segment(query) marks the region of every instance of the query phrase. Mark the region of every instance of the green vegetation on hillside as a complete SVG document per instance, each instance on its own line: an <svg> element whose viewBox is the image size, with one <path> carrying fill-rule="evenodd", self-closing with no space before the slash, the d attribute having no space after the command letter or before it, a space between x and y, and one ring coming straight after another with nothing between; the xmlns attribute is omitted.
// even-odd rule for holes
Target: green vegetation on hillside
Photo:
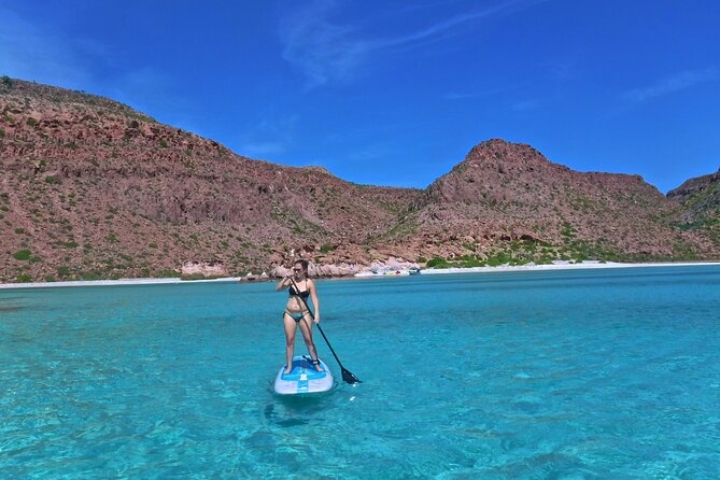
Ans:
<svg viewBox="0 0 720 480"><path fill-rule="evenodd" d="M547 265L557 261L572 263L581 263L585 261L628 263L662 262L671 261L694 261L700 259L688 245L678 242L673 246L674 251L673 255L654 255L647 253L623 253L597 242L574 240L560 246L553 246L543 242L517 241L508 242L505 246L495 247L491 252L483 254L475 253L467 246L468 253L450 258L435 257L429 260L422 258L415 259L419 263L423 264L428 268L462 268L533 265Z"/></svg>

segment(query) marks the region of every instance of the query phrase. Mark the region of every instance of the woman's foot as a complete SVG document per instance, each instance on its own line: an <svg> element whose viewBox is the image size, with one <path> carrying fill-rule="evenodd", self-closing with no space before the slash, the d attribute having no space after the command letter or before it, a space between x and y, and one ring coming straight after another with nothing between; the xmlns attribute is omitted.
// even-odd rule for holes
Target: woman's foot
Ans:
<svg viewBox="0 0 720 480"><path fill-rule="evenodd" d="M283 373L283 375L287 375L291 373L292 371L292 366L287 366L287 364Z"/></svg>
<svg viewBox="0 0 720 480"><path fill-rule="evenodd" d="M310 361L314 367L318 372L322 372L323 371L320 365L319 359L314 359Z"/></svg>

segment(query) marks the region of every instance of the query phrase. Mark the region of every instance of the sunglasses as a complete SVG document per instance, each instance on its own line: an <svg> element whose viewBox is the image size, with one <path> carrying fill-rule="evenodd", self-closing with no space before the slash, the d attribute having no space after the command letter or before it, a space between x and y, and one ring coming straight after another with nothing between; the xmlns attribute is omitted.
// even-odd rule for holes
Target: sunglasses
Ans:
<svg viewBox="0 0 720 480"><path fill-rule="evenodd" d="M300 272L303 270L298 268L293 268L292 270L296 272Z"/></svg>

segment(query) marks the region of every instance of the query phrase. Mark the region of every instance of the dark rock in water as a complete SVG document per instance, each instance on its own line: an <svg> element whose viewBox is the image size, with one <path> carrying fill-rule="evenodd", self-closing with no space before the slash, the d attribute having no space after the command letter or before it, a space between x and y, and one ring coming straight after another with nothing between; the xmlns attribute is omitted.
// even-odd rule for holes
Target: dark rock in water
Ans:
<svg viewBox="0 0 720 480"><path fill-rule="evenodd" d="M5 313L18 311L23 309L23 307L15 306L0 306L0 313Z"/></svg>
<svg viewBox="0 0 720 480"><path fill-rule="evenodd" d="M273 404L269 404L265 407L264 412L264 416L266 420L271 421L273 420L275 405Z"/></svg>
<svg viewBox="0 0 720 480"><path fill-rule="evenodd" d="M307 420L292 418L290 419L282 420L274 423L282 427L290 427L297 426L306 425L309 423Z"/></svg>
<svg viewBox="0 0 720 480"><path fill-rule="evenodd" d="M274 404L268 404L264 410L264 416L267 421L273 424L283 427L290 427L303 425L307 425L309 423L306 419L292 418L278 420Z"/></svg>

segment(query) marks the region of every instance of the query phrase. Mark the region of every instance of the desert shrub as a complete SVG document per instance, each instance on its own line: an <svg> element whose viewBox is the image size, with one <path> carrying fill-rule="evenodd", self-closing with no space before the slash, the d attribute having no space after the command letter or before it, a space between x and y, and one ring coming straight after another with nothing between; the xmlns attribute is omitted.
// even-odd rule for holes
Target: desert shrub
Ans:
<svg viewBox="0 0 720 480"><path fill-rule="evenodd" d="M474 252L477 250L477 246L473 243L463 243L463 248L470 251Z"/></svg>
<svg viewBox="0 0 720 480"><path fill-rule="evenodd" d="M181 275L180 277L182 281L194 281L207 279L209 277L205 277L202 273L193 273L195 274L185 275Z"/></svg>
<svg viewBox="0 0 720 480"><path fill-rule="evenodd" d="M22 249L14 253L13 256L16 260L26 261L30 259L31 255L31 251L26 249Z"/></svg>
<svg viewBox="0 0 720 480"><path fill-rule="evenodd" d="M511 255L506 252L501 252L487 259L487 265L495 267L495 266L499 266L511 263L513 259Z"/></svg>
<svg viewBox="0 0 720 480"><path fill-rule="evenodd" d="M173 270L162 270L164 271L159 271L156 276L159 278L178 278L182 275L177 271Z"/></svg>
<svg viewBox="0 0 720 480"><path fill-rule="evenodd" d="M450 264L444 259L440 257L434 257L434 258L428 261L426 265L429 268L449 268Z"/></svg>
<svg viewBox="0 0 720 480"><path fill-rule="evenodd" d="M103 274L94 270L90 270L92 271L84 272L80 278L84 281L95 281L103 279Z"/></svg>
<svg viewBox="0 0 720 480"><path fill-rule="evenodd" d="M484 262L477 256L469 255L462 255L459 260L459 266L463 268L469 268L480 267L484 266Z"/></svg>

